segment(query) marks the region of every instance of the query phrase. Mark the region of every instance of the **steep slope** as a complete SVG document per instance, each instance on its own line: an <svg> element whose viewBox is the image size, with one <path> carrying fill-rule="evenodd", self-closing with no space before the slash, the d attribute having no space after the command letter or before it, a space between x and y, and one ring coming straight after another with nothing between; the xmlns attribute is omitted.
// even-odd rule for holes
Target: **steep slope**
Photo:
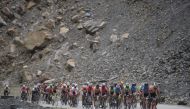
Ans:
<svg viewBox="0 0 190 109"><path fill-rule="evenodd" d="M10 81L19 82L36 80L37 72L41 73L41 79L50 78L63 78L78 82L102 80L118 76L115 81L124 80L131 82L156 82L160 83L162 92L174 101L178 101L182 99L188 101L190 98L189 94L190 90L190 43L190 4L189 0L139 0L57 0L49 0L45 1L35 0L22 0L18 1L14 0L8 0L6 1L1 1L0 7L1 11L0 15L7 24L6 25L1 22L0 35L0 58L0 75L2 81ZM7 7L10 11L5 9Z"/></svg>

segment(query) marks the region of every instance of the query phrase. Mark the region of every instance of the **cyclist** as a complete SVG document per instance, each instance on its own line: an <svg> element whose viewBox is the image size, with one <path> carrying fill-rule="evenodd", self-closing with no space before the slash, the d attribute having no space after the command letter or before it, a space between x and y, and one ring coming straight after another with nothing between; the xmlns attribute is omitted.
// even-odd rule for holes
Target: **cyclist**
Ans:
<svg viewBox="0 0 190 109"><path fill-rule="evenodd" d="M8 85L5 85L4 92L4 96L8 96L10 93L10 89Z"/></svg>

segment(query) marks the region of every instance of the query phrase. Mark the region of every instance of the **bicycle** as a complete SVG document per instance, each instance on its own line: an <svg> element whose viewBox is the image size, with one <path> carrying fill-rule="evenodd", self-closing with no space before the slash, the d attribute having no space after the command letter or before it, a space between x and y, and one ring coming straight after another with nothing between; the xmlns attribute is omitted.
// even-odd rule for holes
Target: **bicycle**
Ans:
<svg viewBox="0 0 190 109"><path fill-rule="evenodd" d="M155 98L151 98L150 109L157 109L156 104L157 106L157 99Z"/></svg>
<svg viewBox="0 0 190 109"><path fill-rule="evenodd" d="M131 104L132 109L138 108L137 107L137 100L135 95L134 94L130 97L132 97Z"/></svg>
<svg viewBox="0 0 190 109"><path fill-rule="evenodd" d="M100 105L101 103L101 108L104 109L106 109L107 105L106 107L107 95L102 95L100 101L101 101Z"/></svg>
<svg viewBox="0 0 190 109"><path fill-rule="evenodd" d="M92 103L93 105L92 100L92 96L91 96L87 94L88 95L83 95L82 107L88 109L92 109L93 108Z"/></svg>
<svg viewBox="0 0 190 109"><path fill-rule="evenodd" d="M94 105L95 109L98 109L100 106L100 96L96 95L98 96L94 96Z"/></svg>

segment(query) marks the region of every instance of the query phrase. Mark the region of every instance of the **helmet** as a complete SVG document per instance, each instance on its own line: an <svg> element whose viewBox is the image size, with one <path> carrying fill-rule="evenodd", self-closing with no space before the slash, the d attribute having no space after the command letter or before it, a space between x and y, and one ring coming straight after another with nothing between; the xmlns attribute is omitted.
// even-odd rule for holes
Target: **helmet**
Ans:
<svg viewBox="0 0 190 109"><path fill-rule="evenodd" d="M75 83L75 87L79 86L77 85L79 84Z"/></svg>
<svg viewBox="0 0 190 109"><path fill-rule="evenodd" d="M158 86L155 81L153 84L154 87L157 87Z"/></svg>
<svg viewBox="0 0 190 109"><path fill-rule="evenodd" d="M120 88L120 85L116 85L116 88Z"/></svg>
<svg viewBox="0 0 190 109"><path fill-rule="evenodd" d="M136 85L136 83L132 83L132 85Z"/></svg>
<svg viewBox="0 0 190 109"><path fill-rule="evenodd" d="M34 88L37 88L39 86L35 85Z"/></svg>
<svg viewBox="0 0 190 109"><path fill-rule="evenodd" d="M104 84L103 82L102 86L106 86L105 82Z"/></svg>
<svg viewBox="0 0 190 109"><path fill-rule="evenodd" d="M118 86L117 85L117 83L114 83L114 87Z"/></svg>
<svg viewBox="0 0 190 109"><path fill-rule="evenodd" d="M26 87L26 85L24 85L21 87Z"/></svg>
<svg viewBox="0 0 190 109"><path fill-rule="evenodd" d="M67 83L68 87L70 84L68 81Z"/></svg>
<svg viewBox="0 0 190 109"><path fill-rule="evenodd" d="M4 86L8 87L10 86L6 85Z"/></svg>
<svg viewBox="0 0 190 109"><path fill-rule="evenodd" d="M91 82L86 82L87 85L91 84L89 83Z"/></svg>
<svg viewBox="0 0 190 109"><path fill-rule="evenodd" d="M129 86L129 83L125 83L125 86Z"/></svg>
<svg viewBox="0 0 190 109"><path fill-rule="evenodd" d="M72 83L73 88L75 85L75 83Z"/></svg>
<svg viewBox="0 0 190 109"><path fill-rule="evenodd" d="M68 85L64 84L62 85L66 87Z"/></svg>
<svg viewBox="0 0 190 109"><path fill-rule="evenodd" d="M121 81L119 82L122 84L125 82Z"/></svg>

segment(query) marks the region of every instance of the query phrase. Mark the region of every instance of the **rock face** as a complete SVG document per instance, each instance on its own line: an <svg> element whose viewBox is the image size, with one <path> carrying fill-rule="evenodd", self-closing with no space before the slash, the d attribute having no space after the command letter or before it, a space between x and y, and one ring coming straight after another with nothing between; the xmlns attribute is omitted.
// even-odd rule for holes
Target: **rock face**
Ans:
<svg viewBox="0 0 190 109"><path fill-rule="evenodd" d="M46 31L39 31L35 32L29 32L24 40L24 46L29 50L34 50L35 48L42 47L46 46L48 41L51 39L50 36L50 34Z"/></svg>
<svg viewBox="0 0 190 109"><path fill-rule="evenodd" d="M126 80L130 83L135 82L155 82L160 83L160 88L164 97L168 99L164 100L169 103L178 103L179 99L184 98L183 101L189 101L190 84L189 79L190 75L189 71L190 61L190 43L189 31L190 23L189 0L173 0L169 2L165 0L79 0L0 0L0 81L12 80L13 83L19 83L19 74L23 74L23 65L28 65L27 71L28 75L32 75L33 80L38 70L44 72L40 77L45 80L48 79L45 75L49 73L48 77L57 78L64 77L65 81L75 80L82 82L93 80L94 81L106 80L117 81ZM11 15L14 15L14 19L10 18ZM16 34L14 29L12 27L16 27Z"/></svg>

